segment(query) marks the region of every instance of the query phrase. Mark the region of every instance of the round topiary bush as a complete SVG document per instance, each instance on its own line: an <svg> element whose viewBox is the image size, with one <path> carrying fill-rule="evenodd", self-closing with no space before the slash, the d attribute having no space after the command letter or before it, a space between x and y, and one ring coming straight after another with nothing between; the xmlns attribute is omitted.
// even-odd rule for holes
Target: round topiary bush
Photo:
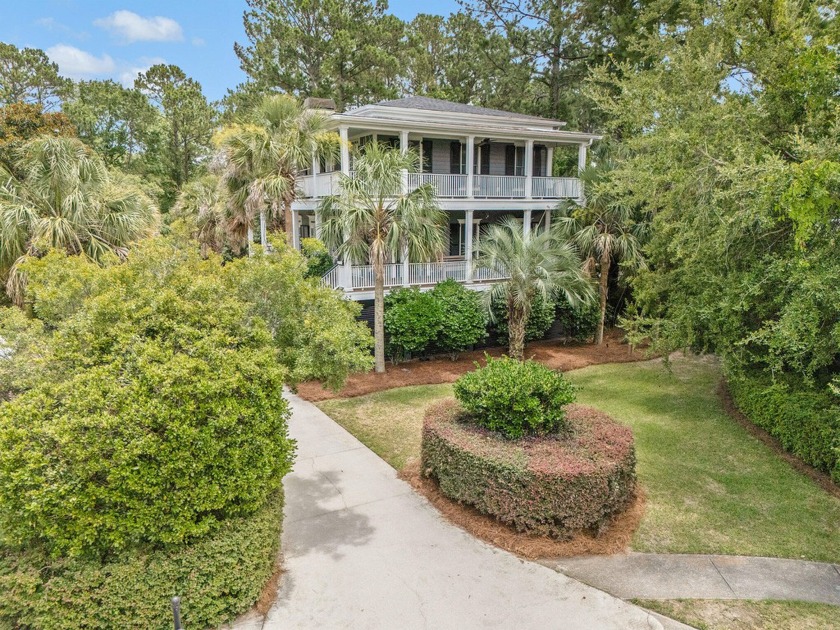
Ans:
<svg viewBox="0 0 840 630"><path fill-rule="evenodd" d="M633 497L635 485L635 454L633 437L629 428L618 424L605 414L590 408L574 405L569 407L565 416L566 430L562 435L534 437L511 441L471 421L469 414L453 399L429 407L424 420L421 458L423 474L436 479L443 495L462 503L467 504L521 531L566 538L581 530L600 532L612 516L627 506Z"/></svg>
<svg viewBox="0 0 840 630"><path fill-rule="evenodd" d="M534 361L522 362L506 357L497 360L487 356L487 364L459 378L454 387L455 397L470 414L475 423L512 439L528 435L548 434L562 430L564 422L564 406L574 401L574 387L562 375Z"/></svg>

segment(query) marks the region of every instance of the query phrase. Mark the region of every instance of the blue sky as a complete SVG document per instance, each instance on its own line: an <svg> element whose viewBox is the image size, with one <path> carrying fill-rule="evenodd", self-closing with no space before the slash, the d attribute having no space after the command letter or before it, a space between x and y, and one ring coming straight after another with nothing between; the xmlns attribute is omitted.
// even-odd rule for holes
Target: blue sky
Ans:
<svg viewBox="0 0 840 630"><path fill-rule="evenodd" d="M145 0L141 1L41 0L2 0L0 11L0 41L45 50L59 65L61 73L76 79L112 78L127 85L132 84L135 75L156 63L171 63L181 66L187 74L200 81L209 99L220 99L229 87L233 87L245 79L233 50L233 42L245 42L241 16L246 7L244 0ZM425 0L422 4L422 12L446 15L459 9L456 0ZM418 13L417 0L390 0L390 12L408 20Z"/></svg>

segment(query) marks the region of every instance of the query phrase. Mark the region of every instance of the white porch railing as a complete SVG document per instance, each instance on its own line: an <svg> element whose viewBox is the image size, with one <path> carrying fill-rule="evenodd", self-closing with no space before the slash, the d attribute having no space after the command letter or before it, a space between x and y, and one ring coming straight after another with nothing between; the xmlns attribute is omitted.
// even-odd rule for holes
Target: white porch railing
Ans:
<svg viewBox="0 0 840 630"><path fill-rule="evenodd" d="M547 198L551 199L562 198L576 198L580 197L580 180L576 178L546 177L532 177L532 197L537 198Z"/></svg>
<svg viewBox="0 0 840 630"><path fill-rule="evenodd" d="M353 265L351 273L351 286L344 288L361 289L372 289L374 286L374 273L372 265ZM384 272L385 288L403 285L403 265L398 263L386 264Z"/></svg>
<svg viewBox="0 0 840 630"><path fill-rule="evenodd" d="M436 284L448 279L452 279L461 282L466 281L467 273L466 261L448 261L439 263L409 263L409 284L413 286L419 285Z"/></svg>
<svg viewBox="0 0 840 630"><path fill-rule="evenodd" d="M476 175L474 178L474 196L488 198L525 198L526 189L526 177L516 176Z"/></svg>
<svg viewBox="0 0 840 630"><path fill-rule="evenodd" d="M433 186L438 197L457 198L467 197L467 184L468 176L459 174L408 173L408 184L409 190L413 190L422 185L429 184Z"/></svg>
<svg viewBox="0 0 840 630"><path fill-rule="evenodd" d="M409 263L408 268L408 282L405 282L404 272L406 268L403 263L393 263L385 265L385 289L403 286L431 286L450 279L463 283L467 282L468 273L467 260L423 263ZM371 265L355 265L351 266L337 265L322 277L321 284L336 289L340 288L347 291L358 290L370 290L374 288L374 273ZM502 280L509 276L502 270L472 266L472 280L478 282L486 282Z"/></svg>
<svg viewBox="0 0 840 630"><path fill-rule="evenodd" d="M408 173L406 184L410 191L424 184L432 184L438 197L463 199L468 197L469 179L473 180L473 196L479 199L524 199L527 195L527 182L529 178L518 176L480 175L471 176L460 174ZM576 178L550 177L531 177L531 197L535 199L550 199L579 198L581 190L580 180ZM339 193L340 172L334 172L300 177L298 183L302 198L323 197Z"/></svg>

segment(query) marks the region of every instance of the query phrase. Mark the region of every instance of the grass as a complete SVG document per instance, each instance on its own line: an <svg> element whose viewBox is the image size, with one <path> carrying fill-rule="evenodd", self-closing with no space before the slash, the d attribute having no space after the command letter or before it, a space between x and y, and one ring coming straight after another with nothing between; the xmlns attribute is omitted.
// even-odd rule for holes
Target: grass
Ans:
<svg viewBox="0 0 840 630"><path fill-rule="evenodd" d="M632 600L637 604L702 630L827 630L840 628L840 607L825 604L791 601L683 600Z"/></svg>
<svg viewBox="0 0 840 630"><path fill-rule="evenodd" d="M796 558L835 562L840 560L840 502L790 467L728 416L715 393L720 377L719 366L710 359L688 358L675 360L670 373L658 362L594 366L566 373L580 388L578 401L600 409L633 428L636 441L639 480L647 492L647 511L631 545L636 551L736 554ZM452 395L451 384L400 388L351 399L325 401L318 406L398 470L419 458L423 411L429 403Z"/></svg>

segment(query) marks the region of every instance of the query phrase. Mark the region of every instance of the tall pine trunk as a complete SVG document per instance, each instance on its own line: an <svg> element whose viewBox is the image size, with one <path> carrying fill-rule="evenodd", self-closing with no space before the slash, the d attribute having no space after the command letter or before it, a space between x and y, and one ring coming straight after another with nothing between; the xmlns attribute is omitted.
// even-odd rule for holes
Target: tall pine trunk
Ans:
<svg viewBox="0 0 840 630"><path fill-rule="evenodd" d="M384 262L380 260L373 260L374 282L374 331L375 371L378 373L385 373L385 344L384 321Z"/></svg>
<svg viewBox="0 0 840 630"><path fill-rule="evenodd" d="M604 332L606 312L609 273L611 265L611 255L609 249L605 247L601 254L600 267L600 281L599 285L600 301L600 316L595 338L595 345L602 345Z"/></svg>

